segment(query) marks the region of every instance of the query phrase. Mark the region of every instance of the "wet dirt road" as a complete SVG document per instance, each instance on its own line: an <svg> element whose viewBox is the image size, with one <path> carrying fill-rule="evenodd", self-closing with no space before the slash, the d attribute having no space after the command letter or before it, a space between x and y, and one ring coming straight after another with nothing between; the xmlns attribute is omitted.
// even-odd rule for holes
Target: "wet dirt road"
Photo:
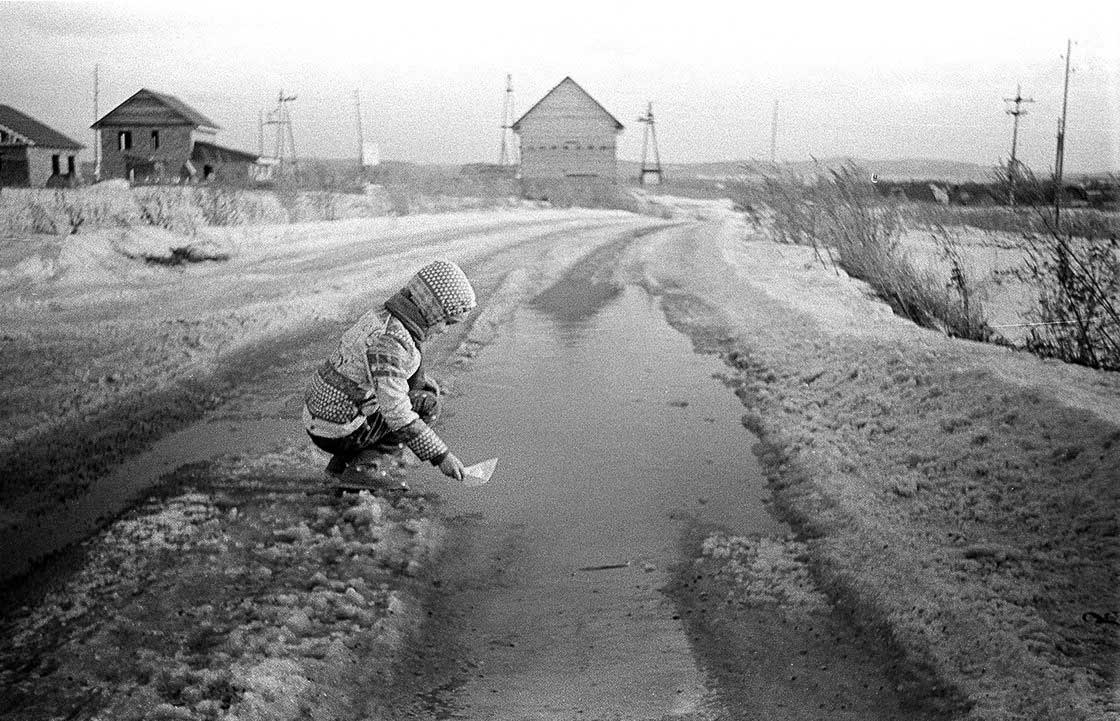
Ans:
<svg viewBox="0 0 1120 721"><path fill-rule="evenodd" d="M502 457L499 475L486 488L448 494L448 512L478 517L477 527L469 530L472 551L444 582L456 601L463 642L478 657L475 671L447 702L458 718L561 718L585 712L608 718L651 718L700 712L709 702L704 677L691 655L685 629L671 600L660 590L667 582L685 523L715 521L754 533L778 531L778 524L761 508L762 478L750 453L748 432L737 424L736 401L711 375L717 363L693 355L687 339L668 330L653 300L633 288L594 317L557 323L538 311L522 312L497 347L487 350L486 367L464 383L464 408L448 423L448 432L464 438L465 446Z"/></svg>
<svg viewBox="0 0 1120 721"><path fill-rule="evenodd" d="M743 406L720 380L720 359L695 353L691 340L669 327L658 299L625 280L638 274L619 267L626 248L606 249L581 263L512 319L472 372L458 378L446 433L474 460L495 455L502 459L490 484L478 489L439 488L453 531L442 563L430 580L434 590L425 656L417 658L402 715L471 719L810 719L814 718L889 719L902 707L882 660L825 603L791 613L772 604L733 609L718 596L719 586L696 582L693 560L705 535L715 531L785 544L792 534L767 511L765 482L751 448L754 439L739 421ZM735 624L746 633L727 632Z"/></svg>
<svg viewBox="0 0 1120 721"><path fill-rule="evenodd" d="M430 349L439 371L450 373L450 408L441 430L467 462L497 455L501 460L493 481L481 489L457 489L428 468L415 473L414 488L442 495L441 514L449 527L441 561L422 577L428 624L404 655L405 663L378 706L390 717L489 719L722 719L925 719L924 714L902 713L884 660L825 604L784 609L780 602L733 603L711 565L696 565L704 540L717 530L755 541L768 560L755 570L766 584L806 572L784 527L768 514L763 500L768 493L751 450L753 439L739 421L743 408L732 392L713 376L724 368L717 357L695 354L691 340L668 326L661 301L635 284L643 277L642 250L651 243L677 245L711 229L703 225L620 224L576 237L558 233L466 261L469 273L479 281L483 307L468 338L452 337ZM226 408L130 463L148 473L196 460L231 442L252 455L250 441L300 435L282 428L297 417L300 382L319 359L306 347L282 365L239 386ZM322 718L364 718L358 707ZM277 387L291 389L283 401L276 398Z"/></svg>

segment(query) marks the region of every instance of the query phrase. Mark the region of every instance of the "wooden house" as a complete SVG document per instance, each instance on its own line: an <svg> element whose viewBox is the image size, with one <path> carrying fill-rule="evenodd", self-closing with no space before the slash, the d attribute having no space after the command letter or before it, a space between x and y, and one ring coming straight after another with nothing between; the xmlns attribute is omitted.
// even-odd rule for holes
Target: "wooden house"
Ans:
<svg viewBox="0 0 1120 721"><path fill-rule="evenodd" d="M264 179L270 168L257 154L227 148L212 142L220 126L174 96L142 88L91 126L99 131L101 150L101 179L122 178L139 183L206 182L214 180L242 184Z"/></svg>
<svg viewBox="0 0 1120 721"><path fill-rule="evenodd" d="M0 105L0 187L70 187L81 181L76 158L84 146L38 121L6 105Z"/></svg>
<svg viewBox="0 0 1120 721"><path fill-rule="evenodd" d="M521 176L526 181L572 179L616 183L617 177L616 140L624 126L570 77L566 77L513 124L512 129L520 138Z"/></svg>

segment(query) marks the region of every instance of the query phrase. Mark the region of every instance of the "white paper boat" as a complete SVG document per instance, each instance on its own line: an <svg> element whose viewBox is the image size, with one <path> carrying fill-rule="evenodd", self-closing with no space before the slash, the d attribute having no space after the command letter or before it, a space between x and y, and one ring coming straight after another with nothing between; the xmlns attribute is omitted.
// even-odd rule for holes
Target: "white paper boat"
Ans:
<svg viewBox="0 0 1120 721"><path fill-rule="evenodd" d="M475 487L480 486L488 482L492 476L498 460L497 458L493 458L477 463L464 469L464 475L463 484L468 487Z"/></svg>

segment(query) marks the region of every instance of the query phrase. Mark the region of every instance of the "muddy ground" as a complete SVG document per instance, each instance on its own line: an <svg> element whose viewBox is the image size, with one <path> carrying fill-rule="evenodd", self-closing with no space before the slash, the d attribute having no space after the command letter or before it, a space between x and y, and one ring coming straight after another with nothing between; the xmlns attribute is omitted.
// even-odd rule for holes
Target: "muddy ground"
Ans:
<svg viewBox="0 0 1120 721"><path fill-rule="evenodd" d="M8 268L0 300L4 324L3 480L4 640L0 648L1 706L11 718L854 718L1120 719L1116 686L1120 389L1117 378L918 330L892 315L859 284L814 263L810 252L769 243L722 206L680 202L673 221L599 211L498 212L320 224L211 234L207 242L230 250L231 260L177 268L144 264L136 247L168 251L183 239L125 233L60 241L4 241ZM449 440L473 438L467 416L531 307L566 310L574 321L609 312L627 287L652 298L658 312L707 359L694 368L743 407L711 421L737 430L753 455L775 529L725 516L714 523L693 494L636 493L664 538L641 558L588 553L610 542L587 543L558 569L562 586L542 585L524 562L549 534L508 532L519 524L568 522L532 516L533 500L500 495L522 476L506 455L491 495L466 499L408 456L385 459L383 474L411 481L413 492L337 496L322 484L323 456L309 448L297 425L302 381L347 320L391 292L432 255L457 259L476 280L483 306L468 327L428 349L459 413L444 424ZM506 601L532 592L572 620L534 625ZM678 685L622 692L622 677L640 681L653 648ZM500 638L485 627L503 610L518 619L521 639ZM571 508L606 521L625 514L606 501ZM703 473L677 469L672 489L702 484ZM661 410L687 410L688 399L655 396ZM712 459L672 451L683 469Z"/></svg>

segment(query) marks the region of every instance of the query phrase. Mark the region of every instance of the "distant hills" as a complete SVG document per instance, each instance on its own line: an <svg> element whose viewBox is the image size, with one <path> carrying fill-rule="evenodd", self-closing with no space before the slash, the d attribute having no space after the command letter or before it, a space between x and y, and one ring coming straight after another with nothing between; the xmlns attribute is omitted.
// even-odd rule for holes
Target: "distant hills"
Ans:
<svg viewBox="0 0 1120 721"><path fill-rule="evenodd" d="M991 180L994 167L965 162L933 159L870 160L842 157L777 163L781 169L801 174L811 174L822 168L835 168L849 162L885 180L935 180L949 183L986 182ZM731 179L754 175L753 169L764 169L770 167L770 162L745 160L715 162L663 164L663 171L668 178ZM636 177L641 163L629 161L620 161L620 172Z"/></svg>

